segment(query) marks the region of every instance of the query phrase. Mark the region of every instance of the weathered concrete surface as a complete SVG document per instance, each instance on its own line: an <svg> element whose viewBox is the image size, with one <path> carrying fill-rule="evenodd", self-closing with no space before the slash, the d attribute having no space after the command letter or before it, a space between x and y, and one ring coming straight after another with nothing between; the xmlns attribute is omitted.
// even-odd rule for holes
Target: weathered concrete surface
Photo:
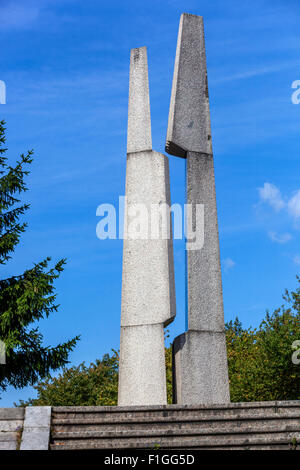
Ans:
<svg viewBox="0 0 300 470"><path fill-rule="evenodd" d="M25 412L25 417L20 450L48 450L49 448L50 431L51 419L51 407L45 406L41 407L26 407Z"/></svg>
<svg viewBox="0 0 300 470"><path fill-rule="evenodd" d="M146 47L131 49L130 66L129 97L128 114L127 147L127 153L142 151L152 149L151 125L148 74L147 51Z"/></svg>
<svg viewBox="0 0 300 470"><path fill-rule="evenodd" d="M198 405L207 404L221 404L230 402L227 366L226 346L225 335L223 331L219 332L206 331L195 331L189 330L175 339L173 345L173 361L175 372L175 377L173 393L174 402L180 404Z"/></svg>
<svg viewBox="0 0 300 470"><path fill-rule="evenodd" d="M224 330L224 323L222 289L217 212L215 188L214 166L212 155L188 152L186 177L187 197L187 203L192 205L201 204L204 206L204 243L202 248L194 250L191 243L191 249L187 249L187 269L188 303L188 329L203 331L220 331ZM194 218L193 230L201 230L201 227L196 227Z"/></svg>
<svg viewBox="0 0 300 470"><path fill-rule="evenodd" d="M23 426L24 414L24 408L0 408L0 450L16 450L18 449Z"/></svg>
<svg viewBox="0 0 300 470"><path fill-rule="evenodd" d="M171 219L169 210L170 202L170 191L168 158L162 154L152 151L147 61L146 48L131 50L128 122L126 191L123 258L121 325L119 384L118 405L154 405L167 404L164 344L164 327L173 320L175 313L175 294L172 239L171 234ZM157 217L160 209L163 215Z"/></svg>
<svg viewBox="0 0 300 470"><path fill-rule="evenodd" d="M202 153L212 154L211 131L210 122L207 77L203 21L203 17L187 14L181 14L176 54L168 124L166 150L169 154L185 157L187 150Z"/></svg>
<svg viewBox="0 0 300 470"><path fill-rule="evenodd" d="M158 445L163 449L225 449L229 450L252 449L284 449L288 450L295 447L294 441L299 441L300 433L300 401L288 402L264 402L238 403L223 405L189 406L169 405L165 406L97 407L54 407L52 415L51 438L51 450L78 449L128 449L132 448L151 449Z"/></svg>
<svg viewBox="0 0 300 470"><path fill-rule="evenodd" d="M151 239L151 230L156 228L154 219L151 215L151 209L170 207L169 174L169 165L167 157L159 153L153 151L130 154L127 156L126 187L127 206L125 212L125 221L123 255L122 301L121 326L146 325L161 323L167 325L173 318L176 312L174 276L173 249L171 234L171 219L168 212L165 218L169 234L169 239L160 237L163 229L161 218L158 225L159 230L157 239ZM140 203L146 211L145 224L145 232L141 226L141 239L131 238L131 226L135 227L136 214L142 215L138 206Z"/></svg>
<svg viewBox="0 0 300 470"><path fill-rule="evenodd" d="M0 440L0 451L10 451L17 450L17 441L15 438L12 440L1 442Z"/></svg>
<svg viewBox="0 0 300 470"><path fill-rule="evenodd" d="M135 204L142 204L149 218L144 221L147 226L151 215L151 204L159 205L169 204L168 175L168 159L163 155L152 151L139 153L129 154L127 158L126 187L127 205L125 213L125 225L124 234L123 259L121 326L119 382L118 405L153 405L166 404L166 381L164 343L164 327L173 320L175 313L175 293L173 263L172 239L151 239L151 233L147 232L142 235L142 239L130 239L131 233L130 226L135 215ZM170 227L170 215L166 221ZM153 228L149 223L149 231Z"/></svg>
<svg viewBox="0 0 300 470"><path fill-rule="evenodd" d="M174 351L175 397L178 404L192 404L225 403L229 401L229 387L225 337L220 259L214 170L211 135L203 21L200 16L182 14L180 22L169 116L166 149L170 154L187 158L186 184L187 202L193 209L192 228L196 235L194 244L187 235L187 303L188 331L174 340ZM204 209L204 220L198 220L195 216L198 204ZM196 239L203 239L203 244L196 245Z"/></svg>
<svg viewBox="0 0 300 470"><path fill-rule="evenodd" d="M0 408L0 421L6 421L23 420L24 418L24 408L22 407L18 408Z"/></svg>
<svg viewBox="0 0 300 470"><path fill-rule="evenodd" d="M128 327L121 327L121 334L120 358L119 371L119 386L118 405L134 406L141 405L161 405L166 404L166 381L164 343L164 332L162 323Z"/></svg>

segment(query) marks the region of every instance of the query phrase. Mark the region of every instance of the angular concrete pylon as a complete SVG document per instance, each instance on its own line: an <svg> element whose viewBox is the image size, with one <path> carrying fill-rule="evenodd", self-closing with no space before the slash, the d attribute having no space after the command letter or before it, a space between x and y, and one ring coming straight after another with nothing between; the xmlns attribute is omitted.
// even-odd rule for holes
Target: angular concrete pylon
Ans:
<svg viewBox="0 0 300 470"><path fill-rule="evenodd" d="M151 123L150 108L148 73L147 50L145 46L140 48L131 49L130 66L129 89L128 118L127 137L127 154L134 153L140 151L148 151L152 150Z"/></svg>
<svg viewBox="0 0 300 470"><path fill-rule="evenodd" d="M123 257L121 327L118 405L163 405L167 403L164 341L164 327L173 320L175 313L175 297L173 255L170 214L166 209L171 206L170 199L169 172L168 159L165 155L152 151L148 77L147 56L146 47L131 50L128 125L126 184L126 198ZM153 217L153 210L157 215L157 209L162 209L162 217ZM161 236L164 228L166 234L171 236Z"/></svg>
<svg viewBox="0 0 300 470"><path fill-rule="evenodd" d="M176 338L173 344L173 359L175 404L213 404L230 402L223 306L217 214L209 105L204 37L203 17L183 13L180 20L167 135L166 152L187 159L186 183L188 204L192 205L194 216L196 212L196 204L200 204L204 209L204 242L201 248L188 241L187 246L187 303L188 331ZM193 230L203 230L203 222L201 227L195 227L196 220L193 220Z"/></svg>

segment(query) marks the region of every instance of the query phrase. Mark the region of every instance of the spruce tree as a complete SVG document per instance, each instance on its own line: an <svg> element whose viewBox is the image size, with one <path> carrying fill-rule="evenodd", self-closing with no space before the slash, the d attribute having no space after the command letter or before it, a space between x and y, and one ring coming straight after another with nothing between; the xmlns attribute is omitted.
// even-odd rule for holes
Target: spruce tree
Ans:
<svg viewBox="0 0 300 470"><path fill-rule="evenodd" d="M43 346L43 337L37 325L38 321L47 317L58 310L53 284L63 270L65 262L63 258L53 267L49 267L51 258L48 257L23 273L6 279L0 279L0 339L5 346L6 352L6 364L0 364L0 390L4 391L9 386L20 388L31 385L44 378L51 372L67 364L69 354L73 349L79 339L78 336L55 347ZM28 189L25 182L29 166L32 162L33 151L29 151L26 155L22 154L14 166L10 166L6 157L5 138L5 122L1 120L0 125L0 265L4 265L8 262L20 240L21 234L25 231L27 224L19 220L29 208L29 204L22 204L19 196Z"/></svg>

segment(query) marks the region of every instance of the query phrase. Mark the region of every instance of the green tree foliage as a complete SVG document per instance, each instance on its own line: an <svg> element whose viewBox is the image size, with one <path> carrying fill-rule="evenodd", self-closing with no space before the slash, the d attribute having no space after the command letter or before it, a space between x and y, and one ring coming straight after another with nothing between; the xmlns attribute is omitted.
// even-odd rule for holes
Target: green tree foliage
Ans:
<svg viewBox="0 0 300 470"><path fill-rule="evenodd" d="M249 329L244 331L238 320L227 324L227 349L230 381L231 401L235 402L240 401L291 400L300 398L300 364L294 364L292 360L293 349L292 348L294 341L300 340L300 288L293 292L286 291L283 297L286 303L271 314L268 312L257 330Z"/></svg>
<svg viewBox="0 0 300 470"><path fill-rule="evenodd" d="M74 348L79 336L54 347L44 347L42 335L36 325L37 321L47 317L58 310L58 306L55 302L56 298L53 284L63 270L65 260L60 260L54 267L49 268L50 257L46 259L27 270L23 274L0 280L0 339L4 342L6 349L6 365L0 365L0 391L6 389L10 385L19 388L31 385L48 376L49 372L59 368L67 363L70 351ZM29 151L26 155L22 154L14 166L10 166L7 161L5 143L5 123L1 120L0 125L0 264L5 265L9 260L26 228L26 223L21 223L20 218L29 208L29 204L22 204L18 196L28 190L24 179L29 173L27 169L32 162L33 151Z"/></svg>
<svg viewBox="0 0 300 470"><path fill-rule="evenodd" d="M226 332L231 398L231 402L246 401L285 400L300 399L300 364L293 364L292 359L293 350L292 345L295 340L300 340L300 288L292 293L286 292L284 296L286 303L271 314L267 313L258 330L244 329L238 319L226 325ZM81 365L70 369L65 368L58 378L50 378L34 387L37 391L37 398L21 405L117 405L118 355L115 350L111 356L105 355L102 360L88 366ZM166 347L166 362L168 403L172 403L172 346Z"/></svg>
<svg viewBox="0 0 300 470"><path fill-rule="evenodd" d="M167 395L167 400L169 404L172 404L173 396L173 391L172 370L172 345L171 345L167 348L165 348L165 352L166 370L166 375Z"/></svg>
<svg viewBox="0 0 300 470"><path fill-rule="evenodd" d="M50 377L33 387L37 390L37 399L32 399L27 402L20 402L21 406L35 405L38 406L88 406L117 405L118 371L119 357L117 352L113 350L111 355L105 354L101 360L97 360L88 367L83 363L76 367L66 368L56 377L52 378Z"/></svg>

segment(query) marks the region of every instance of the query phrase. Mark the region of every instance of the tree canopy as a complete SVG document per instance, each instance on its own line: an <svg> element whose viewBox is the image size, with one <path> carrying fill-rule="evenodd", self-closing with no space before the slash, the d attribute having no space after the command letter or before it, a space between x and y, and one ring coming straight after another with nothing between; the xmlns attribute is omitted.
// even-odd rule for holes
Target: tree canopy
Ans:
<svg viewBox="0 0 300 470"><path fill-rule="evenodd" d="M230 383L231 401L287 400L300 399L300 364L296 364L292 359L294 351L293 346L300 337L300 288L294 292L285 291L283 298L285 303L271 314L268 312L257 330L251 329L244 330L237 318L235 322L227 323L227 347Z"/></svg>

